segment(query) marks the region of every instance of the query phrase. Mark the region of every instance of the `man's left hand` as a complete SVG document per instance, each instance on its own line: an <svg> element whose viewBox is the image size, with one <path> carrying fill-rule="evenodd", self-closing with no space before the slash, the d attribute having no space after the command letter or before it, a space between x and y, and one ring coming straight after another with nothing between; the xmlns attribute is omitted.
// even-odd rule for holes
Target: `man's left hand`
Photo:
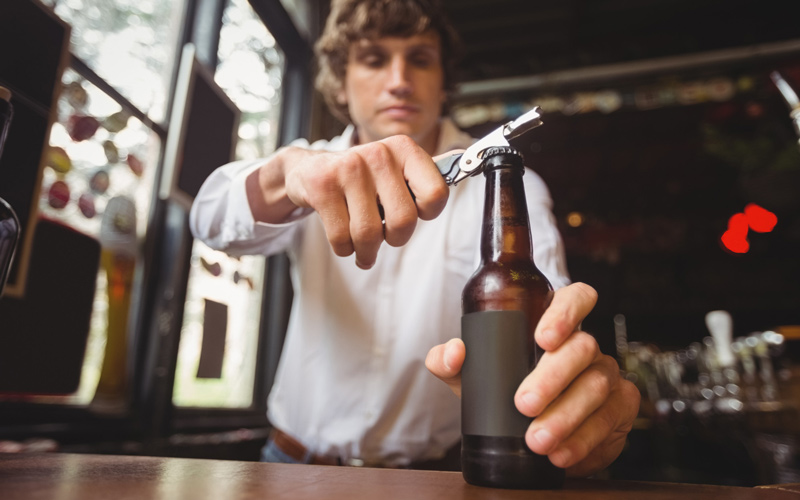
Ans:
<svg viewBox="0 0 800 500"><path fill-rule="evenodd" d="M567 476L586 476L603 469L613 462L621 452L639 408L640 394L634 385L621 377L618 364L612 357L601 353L594 337L580 330L580 324L596 304L597 292L591 287L582 283L575 283L556 291L551 304L538 323L535 333L536 342L545 352L536 367L521 383L515 395L515 406L524 415L535 418L526 432L526 443L533 452L547 456L554 465L567 469ZM461 396L461 369L465 356L465 347L461 339L453 339L431 349L427 355L426 366L435 375L448 384L455 394Z"/></svg>

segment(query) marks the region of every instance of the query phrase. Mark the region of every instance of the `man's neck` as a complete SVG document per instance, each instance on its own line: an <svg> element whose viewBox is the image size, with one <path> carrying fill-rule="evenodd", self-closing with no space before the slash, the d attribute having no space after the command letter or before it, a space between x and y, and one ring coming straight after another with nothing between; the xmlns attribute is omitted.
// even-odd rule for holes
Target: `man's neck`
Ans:
<svg viewBox="0 0 800 500"><path fill-rule="evenodd" d="M441 132L441 122L437 122L437 123L433 131L424 139L417 142L430 156L434 156L436 154L439 143L439 139Z"/></svg>

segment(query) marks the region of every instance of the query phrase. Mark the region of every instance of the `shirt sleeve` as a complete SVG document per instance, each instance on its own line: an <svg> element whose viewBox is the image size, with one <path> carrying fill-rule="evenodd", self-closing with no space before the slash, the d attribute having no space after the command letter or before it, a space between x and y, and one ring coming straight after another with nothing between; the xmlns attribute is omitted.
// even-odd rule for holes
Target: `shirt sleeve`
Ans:
<svg viewBox="0 0 800 500"><path fill-rule="evenodd" d="M540 176L530 169L527 169L523 177L528 204L532 241L534 249L534 260L537 266L551 283L556 290L571 283L568 273L564 248L562 239L556 225L556 221L552 211L553 203L548 188Z"/></svg>
<svg viewBox="0 0 800 500"><path fill-rule="evenodd" d="M285 224L268 224L255 221L248 203L245 183L246 177L266 161L262 159L253 161L237 161L218 168L206 179L193 203L190 213L190 228L193 236L212 248L235 256L242 255L269 255L286 250L291 244L297 233L301 221L311 210L297 209Z"/></svg>

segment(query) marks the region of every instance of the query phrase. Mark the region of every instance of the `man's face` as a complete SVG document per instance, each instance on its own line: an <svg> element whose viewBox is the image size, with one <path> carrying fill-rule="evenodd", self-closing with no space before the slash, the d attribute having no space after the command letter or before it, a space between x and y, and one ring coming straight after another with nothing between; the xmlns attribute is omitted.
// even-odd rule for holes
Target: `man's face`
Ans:
<svg viewBox="0 0 800 500"><path fill-rule="evenodd" d="M370 142L399 134L408 135L424 148L432 153L438 137L438 122L445 97L439 35L431 32L405 38L387 37L370 40L365 39L352 43L349 51L344 88L338 99L348 104L350 116L357 129L360 143Z"/></svg>

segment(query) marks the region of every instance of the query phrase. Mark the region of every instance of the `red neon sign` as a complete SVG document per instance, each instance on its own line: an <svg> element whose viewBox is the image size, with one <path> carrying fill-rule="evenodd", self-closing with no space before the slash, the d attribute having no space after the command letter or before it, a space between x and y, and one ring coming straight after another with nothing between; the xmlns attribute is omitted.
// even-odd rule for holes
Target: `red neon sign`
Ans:
<svg viewBox="0 0 800 500"><path fill-rule="evenodd" d="M746 253L749 249L750 245L747 239L748 230L751 229L756 232L761 233L771 232L777 223L777 216L773 213L753 203L749 203L745 208L743 213L738 213L731 216L728 222L728 228L723 234L720 239L725 249L733 253Z"/></svg>

